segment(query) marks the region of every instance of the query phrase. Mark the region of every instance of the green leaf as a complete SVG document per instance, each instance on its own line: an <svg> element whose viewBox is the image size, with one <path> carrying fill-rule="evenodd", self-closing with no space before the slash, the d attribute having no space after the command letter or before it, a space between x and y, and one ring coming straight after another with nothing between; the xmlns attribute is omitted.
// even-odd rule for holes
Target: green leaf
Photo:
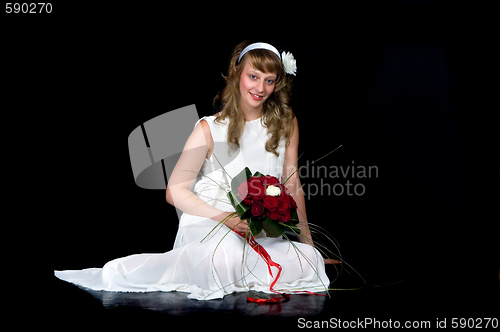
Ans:
<svg viewBox="0 0 500 332"><path fill-rule="evenodd" d="M290 234L297 235L301 233L301 232L300 228L297 227L299 226L282 223L279 223L284 227L284 232Z"/></svg>
<svg viewBox="0 0 500 332"><path fill-rule="evenodd" d="M290 215L291 219L290 224L291 222L294 226L295 225L299 223L299 219L297 211L295 210L296 211L291 211Z"/></svg>
<svg viewBox="0 0 500 332"><path fill-rule="evenodd" d="M256 171L253 176L256 177L261 177L265 175L261 173L257 171Z"/></svg>
<svg viewBox="0 0 500 332"><path fill-rule="evenodd" d="M235 209L236 212L240 218L241 219L246 219L251 215L251 211L250 208L236 197L234 196L233 192L228 192L227 195L228 198Z"/></svg>
<svg viewBox="0 0 500 332"><path fill-rule="evenodd" d="M231 188L232 192L236 195L238 192L238 188L242 183L246 181L252 176L250 170L246 166L245 169L244 169L233 178L231 182Z"/></svg>
<svg viewBox="0 0 500 332"><path fill-rule="evenodd" d="M261 221L256 221L252 219L254 218L249 218L248 221L248 225L253 235L255 236L260 233L263 228L263 222Z"/></svg>
<svg viewBox="0 0 500 332"><path fill-rule="evenodd" d="M284 232L282 227L268 217L263 221L263 228L268 236L271 237L275 238L281 236Z"/></svg>

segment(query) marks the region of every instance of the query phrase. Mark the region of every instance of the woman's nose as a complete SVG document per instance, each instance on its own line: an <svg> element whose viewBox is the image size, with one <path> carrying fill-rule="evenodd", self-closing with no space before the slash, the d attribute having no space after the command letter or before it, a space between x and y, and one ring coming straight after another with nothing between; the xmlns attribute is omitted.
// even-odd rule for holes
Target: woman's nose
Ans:
<svg viewBox="0 0 500 332"><path fill-rule="evenodd" d="M257 86L259 94L260 92L261 94L264 90L264 86L263 88L264 82L261 80L258 84Z"/></svg>

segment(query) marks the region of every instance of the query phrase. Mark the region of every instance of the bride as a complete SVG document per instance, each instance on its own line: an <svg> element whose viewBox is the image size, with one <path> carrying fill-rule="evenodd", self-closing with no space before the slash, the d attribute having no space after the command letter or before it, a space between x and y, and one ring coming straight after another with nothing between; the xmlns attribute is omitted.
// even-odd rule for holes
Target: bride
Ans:
<svg viewBox="0 0 500 332"><path fill-rule="evenodd" d="M54 271L57 278L94 290L131 292L176 291L189 293L188 298L202 300L221 298L233 292L257 291L273 293L272 284L277 271L275 267L269 267L262 257L247 244L245 238L233 231L244 233L249 231L247 222L232 214L234 209L225 196L231 179L247 166L252 173L258 172L277 177L282 183L291 175L285 185L297 204L301 232L294 246L285 239L268 237L263 230L254 238L283 269L274 286L274 292L288 293L296 291L321 292L328 291L329 280L325 273L325 264L334 264L338 261L323 259L313 243L307 221L304 196L296 166L299 138L298 122L289 104L291 75L295 75L295 61L290 53L280 53L271 44L242 42L236 47L231 57L225 87L216 98L221 104L221 111L213 116L203 117L196 124L170 177L166 192L166 201L183 211L173 250L162 254L138 254L112 260L102 267L80 270Z"/></svg>

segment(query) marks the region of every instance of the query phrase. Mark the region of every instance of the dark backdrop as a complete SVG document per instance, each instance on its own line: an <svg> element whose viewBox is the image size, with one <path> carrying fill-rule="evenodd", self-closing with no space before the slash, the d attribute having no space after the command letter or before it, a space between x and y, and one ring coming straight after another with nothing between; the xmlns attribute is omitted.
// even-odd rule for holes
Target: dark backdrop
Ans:
<svg viewBox="0 0 500 332"><path fill-rule="evenodd" d="M371 286L406 280L416 284L464 291L497 284L498 261L493 230L499 219L493 208L498 206L498 138L494 123L494 55L491 11L481 2L463 4L455 1L383 1L291 9L294 14L234 11L226 15L214 8L197 17L182 11L124 8L113 10L58 13L58 21L15 26L1 36L11 56L14 74L10 80L17 124L22 124L22 138L27 151L31 151L24 196L26 212L35 212L34 235L41 247L50 247L51 263L43 262L45 271L99 267L111 259L137 253L165 252L172 248L178 222L174 208L165 201L164 190L144 190L135 185L129 160L127 138L131 131L154 116L195 103L200 116L213 114L212 99L224 84L221 74L225 72L232 48L244 39L268 42L293 53L297 61L292 104L300 126L300 164L304 166L342 144L342 148L317 163L326 166L378 166L378 178L303 178L305 185L360 183L365 187L364 195L336 195L330 192L307 199L308 220L323 227L339 241L343 258L363 274ZM41 237L48 229L51 237Z"/></svg>

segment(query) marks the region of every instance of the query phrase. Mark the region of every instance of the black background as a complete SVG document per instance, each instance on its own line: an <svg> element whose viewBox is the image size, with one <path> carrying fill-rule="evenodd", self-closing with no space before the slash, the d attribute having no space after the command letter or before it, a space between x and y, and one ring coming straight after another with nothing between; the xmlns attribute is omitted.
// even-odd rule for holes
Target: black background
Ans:
<svg viewBox="0 0 500 332"><path fill-rule="evenodd" d="M17 201L21 206L28 250L48 249L50 260L35 260L49 277L56 270L100 267L111 259L137 253L165 252L172 248L178 222L175 209L166 202L163 190L144 190L135 185L129 160L127 139L132 130L153 117L195 103L200 116L212 114L212 99L224 84L221 73L225 73L232 49L242 40L264 41L291 52L298 62L291 103L300 125L300 164L317 159L341 144L341 148L318 163L327 166L378 166L378 178L351 179L351 183L363 183L367 191L363 196L333 195L314 196L306 202L309 221L323 227L337 238L344 259L356 268L372 286L404 280L425 289L447 290L443 303L498 286L498 248L494 230L498 224L498 141L495 98L497 72L494 66L495 53L493 27L497 16L485 2L425 1L354 1L324 5L264 7L260 10L213 5L193 8L150 7L142 4L92 8L87 5L54 5L53 16L3 16L2 58L8 74L2 99L9 118L6 138L9 161L5 165L23 187ZM323 179L332 185L348 179ZM302 179L303 183L319 183L320 179Z"/></svg>

